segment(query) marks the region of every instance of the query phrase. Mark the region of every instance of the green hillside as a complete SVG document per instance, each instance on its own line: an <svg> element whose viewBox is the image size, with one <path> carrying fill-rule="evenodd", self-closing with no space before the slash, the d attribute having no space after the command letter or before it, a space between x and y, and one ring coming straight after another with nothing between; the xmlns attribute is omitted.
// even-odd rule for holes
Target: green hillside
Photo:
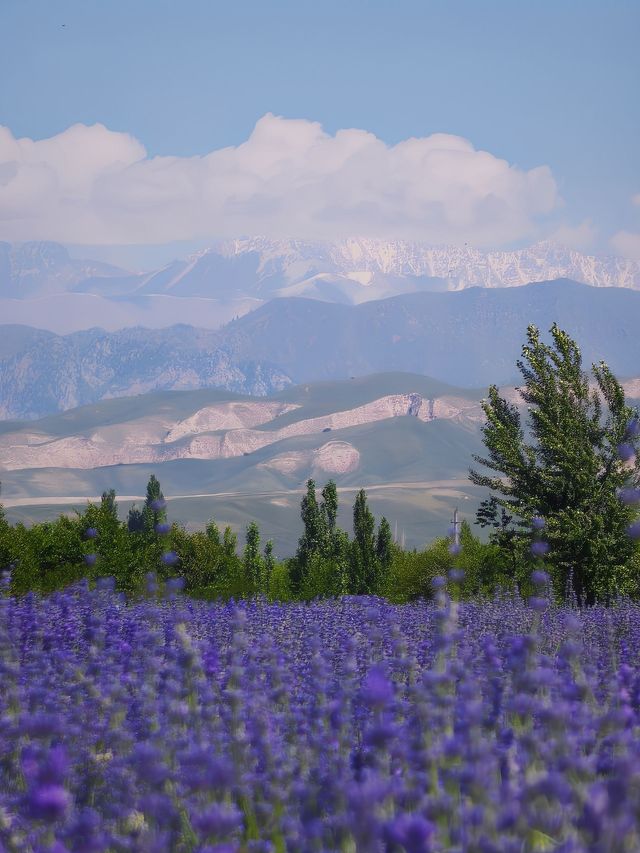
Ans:
<svg viewBox="0 0 640 853"><path fill-rule="evenodd" d="M118 495L120 517L124 519L134 501L123 498L136 495L141 505L149 475L156 475L168 500L169 519L200 530L212 516L242 534L247 523L256 519L265 538L273 538L279 555L293 554L300 531L299 507L306 480L312 476L320 487L331 478L336 481L341 502L340 524L351 530L351 510L356 490L365 487L374 513L386 515L400 538L404 529L406 547L417 547L446 532L453 508L458 505L461 517L474 521L476 509L487 492L472 485L467 477L473 454L484 455L481 424L461 417L425 421L409 416L399 416L326 432L321 431L284 439L245 455L224 459L179 459L158 463L124 464L90 469L42 468L0 472L3 500L8 521L30 524L83 508L87 496L96 496L113 487ZM388 373L350 380L309 384L285 390L275 398L301 407L259 428L267 431L297 421L355 408L390 394L418 393L429 400L444 395L479 402L487 389L458 389L419 375ZM205 406L228 400L264 400L212 389L193 391L171 391L110 400L19 425L26 432L43 431L57 437L86 434L104 424L121 424L124 432L129 421L169 416L178 422ZM314 467L311 454L328 442L337 440L353 446L360 455L357 469L337 475ZM268 467L278 455L298 453L309 456L296 470L287 472ZM23 505L12 505L13 500L25 500ZM476 528L482 538L486 532Z"/></svg>

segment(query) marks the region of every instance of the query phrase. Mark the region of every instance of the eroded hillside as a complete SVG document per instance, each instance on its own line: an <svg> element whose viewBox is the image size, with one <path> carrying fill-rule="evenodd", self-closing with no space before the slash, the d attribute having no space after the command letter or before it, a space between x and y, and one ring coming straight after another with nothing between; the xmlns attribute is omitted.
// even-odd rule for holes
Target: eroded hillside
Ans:
<svg viewBox="0 0 640 853"><path fill-rule="evenodd" d="M475 422L483 418L480 404L453 395L428 400L418 393L385 395L363 405L314 417L304 417L304 407L296 404L271 401L239 402L223 402L200 408L187 417L177 420L156 415L122 423L106 425L87 432L58 437L32 429L12 431L0 436L0 466L8 470L51 467L87 469L120 464L155 463L179 459L223 459L244 455L288 438L332 432L401 416L415 417L424 422L440 419L462 418ZM343 442L327 442L328 449L313 450L325 470L353 470L357 465L357 450L345 451ZM278 427L279 417L295 411L300 418ZM272 467L298 465L287 458L269 462ZM338 452L348 461L332 462L328 457Z"/></svg>

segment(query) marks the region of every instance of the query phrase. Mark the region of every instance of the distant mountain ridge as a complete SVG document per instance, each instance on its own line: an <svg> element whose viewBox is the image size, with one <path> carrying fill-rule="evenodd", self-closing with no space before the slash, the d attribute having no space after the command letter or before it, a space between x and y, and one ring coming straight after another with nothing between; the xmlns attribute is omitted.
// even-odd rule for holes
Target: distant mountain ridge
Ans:
<svg viewBox="0 0 640 853"><path fill-rule="evenodd" d="M62 245L52 242L0 243L0 294L14 298L30 298L56 292L88 292L114 297L137 294L167 294L215 298L234 296L284 296L286 289L319 276L345 278L361 290L362 302L374 298L368 294L376 278L440 279L447 291L476 286L491 288L519 286L533 282L565 278L598 287L620 287L640 290L640 261L613 257L589 256L550 242L541 242L520 250L486 252L470 247L437 247L397 240L387 241L352 237L339 242L288 240L275 240L259 237L220 241L208 248L149 272L131 272L97 261L73 259Z"/></svg>
<svg viewBox="0 0 640 853"><path fill-rule="evenodd" d="M471 247L432 247L416 243L350 238L340 242L317 242L255 238L222 241L183 260L176 260L159 269L145 272L131 272L98 262L72 259L65 248L55 243L0 244L0 316L8 323L26 324L63 334L97 326L109 331L137 325L160 329L177 322L216 330L234 317L244 315L272 298L303 297L352 306L407 293L460 291L475 286L490 289L519 287L529 283L566 278L599 288L614 287L627 290L640 290L640 261L590 256L549 243L540 243L525 249L507 252L482 252Z"/></svg>
<svg viewBox="0 0 640 853"><path fill-rule="evenodd" d="M517 364L529 322L539 326L544 341L554 320L580 344L585 369L603 359L620 379L639 375L640 347L636 330L640 327L640 293L622 288L597 288L562 280L501 289L473 288L458 292L408 294L351 307L302 298L275 299L215 332L180 324L161 330L138 328L109 333L97 328L61 336L22 327L0 327L4 347L0 347L0 419L31 419L103 400L153 391L216 387L245 394L270 395L297 383L344 379L393 370L425 375L461 388L518 383Z"/></svg>
<svg viewBox="0 0 640 853"><path fill-rule="evenodd" d="M621 258L589 256L550 242L541 242L521 250L484 252L472 247L435 247L414 242L378 240L352 237L339 242L314 242L287 240L276 241L260 237L221 242L215 249L224 257L235 258L255 253L260 257L259 271L265 276L306 263L322 266L324 272L348 276L365 287L370 286L366 274L405 277L423 277L445 279L449 291L475 286L492 288L519 286L533 282L564 278L599 287L622 287L640 290L640 262Z"/></svg>
<svg viewBox="0 0 640 853"><path fill-rule="evenodd" d="M123 275L123 271L114 266L97 261L72 259L64 246L54 242L31 242L15 244L0 241L0 297L26 299L64 292L82 282L94 278L109 279Z"/></svg>

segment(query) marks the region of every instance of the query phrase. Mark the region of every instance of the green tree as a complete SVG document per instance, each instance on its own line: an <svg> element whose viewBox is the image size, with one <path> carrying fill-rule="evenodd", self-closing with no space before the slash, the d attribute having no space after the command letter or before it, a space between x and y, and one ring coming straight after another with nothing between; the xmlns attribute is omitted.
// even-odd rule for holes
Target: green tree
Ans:
<svg viewBox="0 0 640 853"><path fill-rule="evenodd" d="M256 522L252 520L246 528L246 542L244 550L243 564L246 589L247 593L254 594L262 590L263 567L263 563L260 551L260 535L259 528Z"/></svg>
<svg viewBox="0 0 640 853"><path fill-rule="evenodd" d="M383 516L380 521L376 541L376 553L379 569L379 575L377 583L378 589L384 585L385 579L392 561L393 553L392 547L393 543L392 531L388 520Z"/></svg>
<svg viewBox="0 0 640 853"><path fill-rule="evenodd" d="M324 524L325 534L328 540L332 538L336 530L338 507L338 498L337 489L335 481L331 480L322 489L322 495L321 512L324 519Z"/></svg>
<svg viewBox="0 0 640 853"><path fill-rule="evenodd" d="M316 497L316 485L314 479L308 479L307 484L307 491L301 502L301 517L304 527L304 532L300 539L294 561L291 566L290 580L293 591L298 592L301 588L308 573L312 555L323 552L326 544L327 526L325 515L318 504Z"/></svg>
<svg viewBox="0 0 640 853"><path fill-rule="evenodd" d="M216 545L221 546L220 531L213 517L207 524L205 530L206 535L208 539Z"/></svg>
<svg viewBox="0 0 640 853"><path fill-rule="evenodd" d="M110 489L108 492L104 491L101 496L101 507L106 516L111 516L114 520L118 521L118 512L116 500L116 493L115 489Z"/></svg>
<svg viewBox="0 0 640 853"><path fill-rule="evenodd" d="M488 421L482 429L489 458L473 457L477 462L507 477L503 478L484 476L471 469L468 477L474 484L485 486L505 496L495 500L529 526L533 517L540 514L545 520L544 536L550 547L546 560L559 593L563 592L570 576L577 599L586 604L608 599L617 593L637 593L639 583L635 573L637 547L628 534L628 526L638 517L636 508L619 500L618 488L640 485L639 437L629 429L635 413L626 403L623 389L604 362L591 366L598 387L590 392L588 375L581 372L581 353L575 342L554 323L551 329L555 350L540 342L538 329L531 324L527 330L528 345L522 347L523 360L516 361L526 385L518 391L529 408L534 445L525 444L518 409L500 397L496 385L489 386L489 398L481 403ZM522 557L526 552L527 532L516 533L512 541ZM618 449L623 444L636 453L634 464L625 466ZM610 411L604 424L601 420L603 404L598 389Z"/></svg>
<svg viewBox="0 0 640 853"><path fill-rule="evenodd" d="M461 524L459 542L460 540L461 552L453 558L453 564L464 571L464 578L461 584L461 594L466 598L481 595L493 595L498 587L513 589L514 580L518 580L521 589L527 589L531 586L529 577L518 577L514 578L508 552L502 551L497 544L483 542L475 536L468 521L464 519Z"/></svg>
<svg viewBox="0 0 640 853"><path fill-rule="evenodd" d="M275 566L275 560L273 552L273 540L268 540L265 545L263 563L263 572L264 576L263 581L264 587L262 591L269 597L271 591L272 579Z"/></svg>
<svg viewBox="0 0 640 853"><path fill-rule="evenodd" d="M118 589L130 590L132 577L136 574L136 563L131 541L127 531L127 526L119 521L115 499L116 491L112 489L108 492L103 492L99 505L89 502L83 513L79 513L77 522L84 536L89 528L97 529L97 536L87 542L86 552L97 554L97 560L92 569L93 575L97 577L111 576L115 578Z"/></svg>
<svg viewBox="0 0 640 853"><path fill-rule="evenodd" d="M11 547L12 529L6 519L4 508L0 502L0 571L9 570L13 555L13 551ZM1 481L0 483L0 495L1 493Z"/></svg>
<svg viewBox="0 0 640 853"><path fill-rule="evenodd" d="M145 525L143 512L134 505L129 509L127 521L127 526L129 533L143 533L145 529Z"/></svg>
<svg viewBox="0 0 640 853"><path fill-rule="evenodd" d="M387 519L383 516L380 521L376 541L376 555L385 568L388 568L392 557L392 545L393 539L390 525Z"/></svg>
<svg viewBox="0 0 640 853"><path fill-rule="evenodd" d="M489 542L497 547L500 553L508 557L510 579L521 582L522 578L518 568L522 566L522 549L518 543L525 540L524 529L528 529L526 522L513 522L513 515L508 514L503 506L499 507L497 497L493 495L488 499L483 501L477 511L475 524L483 527L491 526L495 529L489 534ZM497 515L500 508L500 516Z"/></svg>
<svg viewBox="0 0 640 853"><path fill-rule="evenodd" d="M357 595L374 593L378 574L378 559L376 554L375 519L368 507L365 489L361 489L356 496L353 509L353 527L354 537L351 550L351 565L350 592Z"/></svg>
<svg viewBox="0 0 640 853"><path fill-rule="evenodd" d="M226 526L223 533L222 556L222 565L224 589L223 598L231 597L238 598L246 595L243 561L240 558L237 553L237 536L232 530L230 526Z"/></svg>
<svg viewBox="0 0 640 853"><path fill-rule="evenodd" d="M150 535L154 534L156 525L162 523L166 523L167 515L165 507L166 503L164 496L161 490L160 484L154 474L151 474L147 486L145 503L142 511L143 525L144 531Z"/></svg>
<svg viewBox="0 0 640 853"><path fill-rule="evenodd" d="M62 588L85 577L93 576L93 569L84 562L85 553L81 530L77 520L61 515L55 522L49 521L33 525L27 532L29 546L24 556L20 558L20 566L23 572L29 564L36 570L31 575L35 583L28 587L45 593Z"/></svg>

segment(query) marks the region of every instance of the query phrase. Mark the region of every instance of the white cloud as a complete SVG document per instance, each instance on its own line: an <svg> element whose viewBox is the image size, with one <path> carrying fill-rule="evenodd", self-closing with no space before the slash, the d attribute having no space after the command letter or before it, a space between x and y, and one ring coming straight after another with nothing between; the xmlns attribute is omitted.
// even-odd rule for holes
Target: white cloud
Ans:
<svg viewBox="0 0 640 853"><path fill-rule="evenodd" d="M597 232L597 230L590 220L584 220L583 222L575 226L565 223L562 224L555 229L549 238L560 245L579 251L584 251L588 249L593 245Z"/></svg>
<svg viewBox="0 0 640 853"><path fill-rule="evenodd" d="M560 202L555 181L547 165L524 171L484 151L478 151L464 138L439 133L389 146L367 131L348 129L329 136L317 122L286 119L268 114L259 120L249 138L238 146L215 150L202 157L148 157L143 146L129 134L110 131L102 125L76 125L46 140L16 139L7 128L0 127L0 240L50 239L73 244L157 244L169 241L254 234L332 239L351 234L375 237L393 237L436 243L469 242L479 246L497 246L537 236L539 221L551 214Z"/></svg>
<svg viewBox="0 0 640 853"><path fill-rule="evenodd" d="M616 233L611 239L611 244L615 252L623 257L634 260L640 260L640 233L627 231L622 230Z"/></svg>

